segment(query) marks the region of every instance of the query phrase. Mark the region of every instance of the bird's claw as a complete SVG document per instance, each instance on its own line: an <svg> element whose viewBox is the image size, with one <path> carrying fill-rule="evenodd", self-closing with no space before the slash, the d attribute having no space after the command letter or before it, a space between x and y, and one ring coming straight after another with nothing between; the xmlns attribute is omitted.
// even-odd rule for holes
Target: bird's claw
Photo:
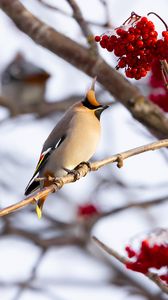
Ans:
<svg viewBox="0 0 168 300"><path fill-rule="evenodd" d="M89 162L84 162L86 161L82 162L76 167L72 170L67 169L69 168L64 168L64 169L68 174L72 174L74 177L74 179L75 181L80 179L81 175L79 171L77 170L84 165L86 165L88 167L89 171L91 170L91 166Z"/></svg>
<svg viewBox="0 0 168 300"><path fill-rule="evenodd" d="M72 170L70 170L66 168L63 169L69 174L71 174L75 177L74 178L75 181L80 179L80 174L76 168Z"/></svg>

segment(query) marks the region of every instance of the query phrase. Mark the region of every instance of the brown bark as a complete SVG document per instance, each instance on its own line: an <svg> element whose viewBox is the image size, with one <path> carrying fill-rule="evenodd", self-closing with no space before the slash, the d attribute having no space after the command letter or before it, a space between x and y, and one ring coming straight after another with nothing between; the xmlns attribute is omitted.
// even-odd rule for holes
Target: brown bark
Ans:
<svg viewBox="0 0 168 300"><path fill-rule="evenodd" d="M77 43L76 42L55 30L38 19L30 12L17 0L0 0L0 6L4 11L14 22L18 28L32 38L33 41L51 51L91 77L97 76L98 83L100 83L129 110L133 117L144 125L158 138L166 138L168 134L168 120L163 112L155 105L147 100L135 86L128 81L119 73L107 64L99 55L95 56L86 48Z"/></svg>

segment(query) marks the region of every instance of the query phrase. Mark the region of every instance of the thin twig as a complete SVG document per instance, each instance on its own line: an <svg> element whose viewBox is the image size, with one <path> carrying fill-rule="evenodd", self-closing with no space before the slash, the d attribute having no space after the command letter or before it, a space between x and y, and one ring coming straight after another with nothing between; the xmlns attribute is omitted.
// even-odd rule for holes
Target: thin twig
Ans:
<svg viewBox="0 0 168 300"><path fill-rule="evenodd" d="M122 256L115 250L109 247L102 242L94 236L92 238L99 246L101 248L106 252L117 259L119 261L124 264L128 263L129 261L126 257Z"/></svg>
<svg viewBox="0 0 168 300"><path fill-rule="evenodd" d="M77 0L67 0L67 1L71 7L73 11L73 16L79 25L81 29L83 34L86 38L90 46L91 54L97 56L98 52L98 48L96 43L95 42L93 36L94 38L93 32L91 30L89 25L84 18L81 10L76 1Z"/></svg>
<svg viewBox="0 0 168 300"><path fill-rule="evenodd" d="M151 206L158 205L164 203L168 201L168 196L163 197L158 199L149 200L145 201L141 201L134 203L130 203L124 206L118 207L102 213L102 214L99 215L99 218L105 217L111 215L122 212L128 209L133 208L147 208Z"/></svg>
<svg viewBox="0 0 168 300"><path fill-rule="evenodd" d="M125 265L125 264L129 262L129 259L121 255L115 250L112 248L110 248L94 236L92 238L97 245L101 248L107 253L111 255L111 256L115 258L123 264ZM151 272L147 272L149 273L143 274L144 275L154 282L164 293L168 294L168 285L164 284L160 279L158 275Z"/></svg>
<svg viewBox="0 0 168 300"><path fill-rule="evenodd" d="M69 18L72 18L73 16L73 14L70 14L64 10L62 10L62 9L50 4L43 0L36 0L39 2L44 6L65 16ZM89 20L85 20L86 24L95 26L100 27L106 28L109 27L111 28L112 26L110 22L108 21L103 22L105 23L99 23L95 21ZM107 4L106 6L102 3L103 4L105 8L106 15L106 17L108 13Z"/></svg>
<svg viewBox="0 0 168 300"><path fill-rule="evenodd" d="M89 165L89 167L87 163L80 164L76 169L76 174L71 173L67 175L60 178L56 178L54 183L52 184L48 187L44 188L38 192L27 198L15 204L1 210L0 211L0 217L4 216L21 208L28 205L28 204L37 202L40 199L47 196L52 193L56 192L60 189L66 184L74 182L85 176L86 176L89 171L96 171L100 168L108 164L116 162L117 162L118 165L118 160L123 162L124 160L128 158L139 154L145 152L153 150L156 150L164 147L168 147L168 139L164 139L159 141L135 148L118 154L112 156L112 157L99 161L94 162Z"/></svg>
<svg viewBox="0 0 168 300"><path fill-rule="evenodd" d="M69 17L73 17L71 15L64 10L60 9L62 8L57 8L57 7L50 4L43 0L36 0L39 2L44 6L57 12L63 15Z"/></svg>
<svg viewBox="0 0 168 300"><path fill-rule="evenodd" d="M107 0L100 0L100 3L103 5L105 13L106 19L106 23L105 21L106 27L111 28L113 28L113 26L110 19L109 9Z"/></svg>
<svg viewBox="0 0 168 300"><path fill-rule="evenodd" d="M13 299L14 300L19 300L22 296L23 292L28 288L29 288L34 279L35 279L37 271L38 268L41 263L44 256L46 252L46 249L42 249L37 259L35 264L32 269L31 274L29 279L24 282L26 283L21 284L20 287L15 296Z"/></svg>

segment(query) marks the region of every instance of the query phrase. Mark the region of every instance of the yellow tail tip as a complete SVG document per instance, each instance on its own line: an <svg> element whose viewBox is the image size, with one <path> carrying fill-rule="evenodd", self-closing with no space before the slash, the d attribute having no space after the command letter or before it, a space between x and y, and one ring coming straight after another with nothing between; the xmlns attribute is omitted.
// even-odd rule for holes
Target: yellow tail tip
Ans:
<svg viewBox="0 0 168 300"><path fill-rule="evenodd" d="M40 218L41 220L42 214L42 208L40 208L37 204L36 207L36 212L39 220Z"/></svg>

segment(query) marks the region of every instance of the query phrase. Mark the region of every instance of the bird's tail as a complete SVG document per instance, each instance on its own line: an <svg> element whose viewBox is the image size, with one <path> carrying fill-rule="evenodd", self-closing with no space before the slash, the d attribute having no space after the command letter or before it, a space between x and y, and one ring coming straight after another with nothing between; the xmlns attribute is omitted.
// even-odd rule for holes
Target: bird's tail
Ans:
<svg viewBox="0 0 168 300"><path fill-rule="evenodd" d="M45 196L41 198L37 201L36 210L36 212L39 219L41 219L42 215L42 211L44 203L47 197L48 196Z"/></svg>
<svg viewBox="0 0 168 300"><path fill-rule="evenodd" d="M39 187L40 189L40 182L39 181L35 181L33 178L33 180L31 179L27 186L25 190L25 194L26 196L32 193L33 192L35 192Z"/></svg>
<svg viewBox="0 0 168 300"><path fill-rule="evenodd" d="M30 181L30 182L26 188L25 193L26 196L34 192L38 189L40 188L40 182L38 181L32 180L34 181ZM41 219L42 215L42 211L44 203L46 199L46 196L41 198L37 201L36 208L36 212L39 219Z"/></svg>
<svg viewBox="0 0 168 300"><path fill-rule="evenodd" d="M42 188L45 187L49 186L51 184L51 180L46 176L46 180L43 181L45 182L35 180L34 174L27 186L25 190L25 194L26 196L37 190ZM41 219L42 215L42 211L44 203L47 197L48 196L44 196L37 200L36 203L36 212L39 219ZM49 175L48 173L47 175ZM35 200L35 197L34 198Z"/></svg>

